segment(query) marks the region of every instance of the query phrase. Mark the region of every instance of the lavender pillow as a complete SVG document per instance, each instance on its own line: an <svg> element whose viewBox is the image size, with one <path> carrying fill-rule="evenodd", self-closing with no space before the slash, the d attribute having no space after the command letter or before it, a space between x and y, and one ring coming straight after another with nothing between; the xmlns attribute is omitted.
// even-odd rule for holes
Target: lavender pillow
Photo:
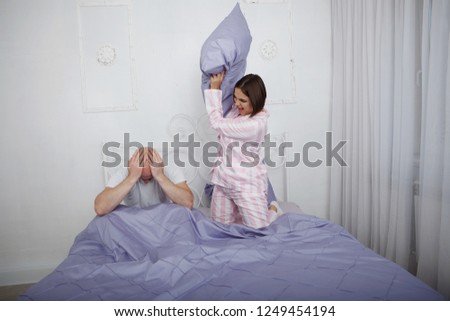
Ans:
<svg viewBox="0 0 450 321"><path fill-rule="evenodd" d="M202 74L202 92L210 87L210 75L219 73L225 70L225 76L221 86L222 92L222 100L224 115L230 110L233 103L233 95L234 87L237 81L244 76L247 64L246 61L252 40L249 28L240 8L238 2L231 13L224 19L207 39L201 48L200 67Z"/></svg>

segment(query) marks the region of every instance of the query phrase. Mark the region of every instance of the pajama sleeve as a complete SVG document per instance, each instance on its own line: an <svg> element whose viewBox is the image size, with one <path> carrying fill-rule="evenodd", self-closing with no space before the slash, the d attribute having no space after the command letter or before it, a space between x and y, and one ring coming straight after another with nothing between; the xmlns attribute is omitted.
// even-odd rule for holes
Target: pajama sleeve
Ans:
<svg viewBox="0 0 450 321"><path fill-rule="evenodd" d="M212 89L204 91L205 95L205 102L209 120L211 127L219 133L234 139L246 141L260 136L259 131L263 130L265 126L261 126L261 120L256 118L251 118L247 116L234 118L223 118L222 101L222 91Z"/></svg>

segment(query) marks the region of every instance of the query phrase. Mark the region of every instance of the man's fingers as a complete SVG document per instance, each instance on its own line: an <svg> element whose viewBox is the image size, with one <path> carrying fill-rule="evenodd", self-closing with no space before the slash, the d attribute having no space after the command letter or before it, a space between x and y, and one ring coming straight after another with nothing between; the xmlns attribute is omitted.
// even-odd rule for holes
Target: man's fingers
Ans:
<svg viewBox="0 0 450 321"><path fill-rule="evenodd" d="M139 157L139 166L142 167L144 166L144 162L145 154L144 150L140 150Z"/></svg>
<svg viewBox="0 0 450 321"><path fill-rule="evenodd" d="M140 154L138 149L132 156L129 161L129 168L130 166L139 167Z"/></svg>
<svg viewBox="0 0 450 321"><path fill-rule="evenodd" d="M152 156L154 160L161 160L160 154L155 150L153 150Z"/></svg>
<svg viewBox="0 0 450 321"><path fill-rule="evenodd" d="M159 153L155 150L153 150L151 162L151 165L155 167L162 167L164 166L163 161Z"/></svg>

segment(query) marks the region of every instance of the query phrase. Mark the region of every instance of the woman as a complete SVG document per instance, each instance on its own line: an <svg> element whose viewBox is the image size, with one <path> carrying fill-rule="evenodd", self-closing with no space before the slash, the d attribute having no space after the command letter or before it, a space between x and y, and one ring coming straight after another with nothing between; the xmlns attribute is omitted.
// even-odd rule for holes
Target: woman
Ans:
<svg viewBox="0 0 450 321"><path fill-rule="evenodd" d="M268 113L264 108L266 96L266 89L263 81L258 75L250 74L245 76L236 83L234 91L234 103L226 118L223 117L222 98L222 92L220 88L224 75L224 71L220 74L212 75L210 79L210 89L205 91L205 101L209 119L212 128L218 131L218 140L223 147L218 166L213 168L212 181L215 185L211 203L211 211L212 219L225 224L242 223L250 227L259 228L267 226L281 214L281 210L276 202L272 202L267 210L267 171L263 161L261 145L267 132Z"/></svg>

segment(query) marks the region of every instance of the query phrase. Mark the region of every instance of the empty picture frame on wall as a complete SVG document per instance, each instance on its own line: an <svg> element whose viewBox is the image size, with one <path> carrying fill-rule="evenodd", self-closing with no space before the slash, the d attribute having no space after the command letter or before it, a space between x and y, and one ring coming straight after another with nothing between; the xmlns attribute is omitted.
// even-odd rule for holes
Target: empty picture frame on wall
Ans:
<svg viewBox="0 0 450 321"><path fill-rule="evenodd" d="M260 75L264 80L267 90L267 104L283 104L296 102L296 91L294 71L293 44L292 19L291 0L240 0L243 13L248 23L253 40L247 60L247 68L246 73L255 73Z"/></svg>
<svg viewBox="0 0 450 321"><path fill-rule="evenodd" d="M79 34L83 108L83 112L90 112L136 110L135 95L135 79L132 37L131 5L129 0L94 1L90 0L78 0L78 9Z"/></svg>

